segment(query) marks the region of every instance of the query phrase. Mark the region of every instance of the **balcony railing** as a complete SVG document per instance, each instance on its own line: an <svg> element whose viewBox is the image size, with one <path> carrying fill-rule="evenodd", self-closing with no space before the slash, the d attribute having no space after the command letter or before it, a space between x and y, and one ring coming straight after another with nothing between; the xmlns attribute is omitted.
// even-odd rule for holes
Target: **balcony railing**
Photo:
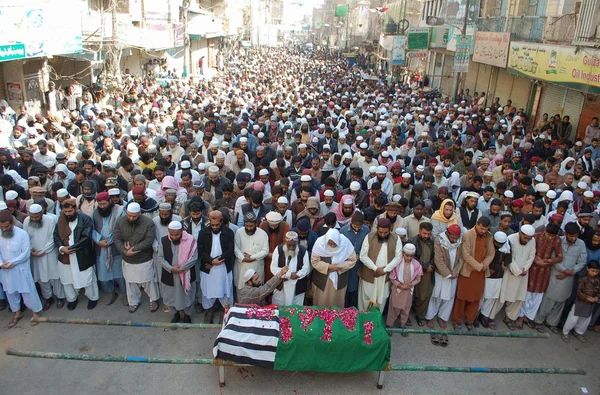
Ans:
<svg viewBox="0 0 600 395"><path fill-rule="evenodd" d="M491 16L478 19L477 26L480 30L496 32L503 32L507 31L511 33L511 40L518 41L542 42L555 43L569 43L573 42L576 23L576 14L568 14L562 17L526 16L505 17L495 16Z"/></svg>

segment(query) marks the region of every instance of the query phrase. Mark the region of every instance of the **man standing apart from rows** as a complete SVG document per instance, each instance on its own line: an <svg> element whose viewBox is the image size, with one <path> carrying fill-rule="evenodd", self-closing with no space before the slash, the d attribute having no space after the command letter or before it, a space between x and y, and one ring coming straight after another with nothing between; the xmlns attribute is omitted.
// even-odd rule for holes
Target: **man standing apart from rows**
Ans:
<svg viewBox="0 0 600 395"><path fill-rule="evenodd" d="M168 235L161 239L158 249L157 259L161 268L160 280L163 285L162 294L164 304L168 306L170 311L174 316L171 322L176 323L183 321L183 323L192 323L190 313L196 297L195 264L198 258L197 251L197 243L193 236L184 231L180 221L172 221L168 226Z"/></svg>
<svg viewBox="0 0 600 395"><path fill-rule="evenodd" d="M273 276L278 276L285 266L289 270L282 276L283 286L281 290L278 289L274 290L272 302L281 306L296 305L303 305L308 282L307 277L311 269L308 253L305 247L298 245L299 236L296 232L288 231L285 237L285 244L277 247L273 253L273 257L270 268Z"/></svg>
<svg viewBox="0 0 600 395"><path fill-rule="evenodd" d="M141 304L141 287L150 298L150 311L154 312L158 309L159 289L157 284L153 259L153 244L155 237L155 227L153 221L148 216L142 215L139 203L132 202L127 205L126 216L119 218L116 223L114 235L114 242L117 249L123 257L122 266L126 287L130 313L135 313Z"/></svg>
<svg viewBox="0 0 600 395"><path fill-rule="evenodd" d="M239 290L244 288L245 284L243 276L249 269L254 269L261 279L265 278L264 272L265 268L264 258L269 254L269 237L265 231L258 227L256 215L251 210L244 215L244 226L236 231L235 236L235 250L236 261L234 267L234 278L235 286Z"/></svg>
<svg viewBox="0 0 600 395"><path fill-rule="evenodd" d="M8 328L14 327L22 317L20 299L22 298L26 306L32 310L33 317L38 317L42 309L42 305L36 290L30 266L30 258L31 250L28 233L14 226L14 218L6 209L0 212L0 229L1 233L0 240L0 281L8 299L11 309L15 314L9 323ZM32 326L38 325L36 322L32 322Z"/></svg>
<svg viewBox="0 0 600 395"><path fill-rule="evenodd" d="M376 303L381 311L384 310L390 291L390 286L388 275L400 262L402 258L402 244L397 234L391 232L391 221L387 218L379 218L377 225L377 229L366 237L361 248L360 259L363 265L358 272L360 278L359 287L359 297L358 306L359 310L363 311L367 310L369 303L372 302Z"/></svg>

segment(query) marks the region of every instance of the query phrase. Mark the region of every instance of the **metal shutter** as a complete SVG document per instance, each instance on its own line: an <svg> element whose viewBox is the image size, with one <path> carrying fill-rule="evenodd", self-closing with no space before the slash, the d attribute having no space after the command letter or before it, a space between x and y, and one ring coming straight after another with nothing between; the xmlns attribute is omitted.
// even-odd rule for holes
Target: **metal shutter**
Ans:
<svg viewBox="0 0 600 395"><path fill-rule="evenodd" d="M563 112L563 115L567 115L570 117L570 121L573 126L573 130L577 130L579 120L582 110L584 103L584 94L578 91L567 89L567 95L566 100Z"/></svg>
<svg viewBox="0 0 600 395"><path fill-rule="evenodd" d="M477 79L473 92L477 91L478 93L485 92L487 97L489 95L490 87L489 88L490 80L491 76L492 66L483 64L479 64ZM488 99L488 104L492 103Z"/></svg>
<svg viewBox="0 0 600 395"><path fill-rule="evenodd" d="M464 87L466 89L470 89L470 94L472 95L475 91L478 73L481 66L481 64L476 62L471 61L469 66L469 70L466 76L466 79Z"/></svg>
<svg viewBox="0 0 600 395"><path fill-rule="evenodd" d="M512 99L513 81L514 75L510 74L504 69L499 69L494 96L500 98L500 102L503 106L507 99Z"/></svg>
<svg viewBox="0 0 600 395"><path fill-rule="evenodd" d="M443 66L442 77L441 88L442 92L449 96L453 96L454 94L452 91L453 74L453 70L454 56L450 56L446 55L445 60Z"/></svg>
<svg viewBox="0 0 600 395"><path fill-rule="evenodd" d="M550 118L557 114L563 114L563 104L565 97L566 92L566 88L558 85L552 84L548 84L543 88L540 110L538 116L540 120L544 113L548 113Z"/></svg>
<svg viewBox="0 0 600 395"><path fill-rule="evenodd" d="M439 53L435 53L434 68L434 79L432 82L432 88L440 88L441 86L442 64L443 58L443 54Z"/></svg>
<svg viewBox="0 0 600 395"><path fill-rule="evenodd" d="M517 108L523 108L527 109L529 99L531 92L532 84L532 80L522 77L514 75L513 78L512 91L509 98L513 101L513 106Z"/></svg>

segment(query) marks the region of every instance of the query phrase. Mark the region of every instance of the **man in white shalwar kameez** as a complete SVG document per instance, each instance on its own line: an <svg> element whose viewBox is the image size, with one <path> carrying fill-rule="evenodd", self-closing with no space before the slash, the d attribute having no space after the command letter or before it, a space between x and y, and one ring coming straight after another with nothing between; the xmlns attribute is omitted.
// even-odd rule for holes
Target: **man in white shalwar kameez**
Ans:
<svg viewBox="0 0 600 395"><path fill-rule="evenodd" d="M28 233L14 226L14 218L6 209L0 212L0 228L1 232L0 241L0 281L12 310L15 314L7 327L13 328L22 317L20 299L22 298L25 304L33 313L33 317L37 317L39 312L42 310L42 305L36 290L30 266L30 256L31 250ZM32 327L38 324L32 322Z"/></svg>
<svg viewBox="0 0 600 395"><path fill-rule="evenodd" d="M284 266L288 266L288 271L283 277L283 286L281 290L277 289L273 292L272 303L280 306L299 305L303 305L307 284L307 277L310 272L311 266L306 248L298 245L299 236L296 232L288 231L285 237L285 245L278 246L273 253L270 270L274 276L278 275Z"/></svg>
<svg viewBox="0 0 600 395"><path fill-rule="evenodd" d="M441 329L446 329L446 322L450 319L457 287L457 281L461 268L462 262L462 250L460 247L462 242L461 233L461 227L456 224L452 224L434 240L434 262L435 266L434 279L434 286L427 310L426 319L428 323L428 327L433 328L432 320L437 316L437 321Z"/></svg>
<svg viewBox="0 0 600 395"><path fill-rule="evenodd" d="M522 303L526 300L528 276L529 270L533 263L536 253L536 242L533 238L536 229L530 225L523 225L519 232L508 236L508 240L511 245L512 259L508 269L504 272L500 293L500 297L494 309L496 315L506 304L505 310L506 314L504 321L508 325L511 330L514 330L514 322L518 319Z"/></svg>
<svg viewBox="0 0 600 395"><path fill-rule="evenodd" d="M60 279L63 286L67 302L67 308L72 311L77 307L79 290L85 287L85 294L88 299L88 309L93 309L96 305L99 298L99 291L94 264L81 271L77 250L71 247L80 246L81 239L75 239L75 234L78 227L82 230L82 236L85 232L89 238L92 231L92 223L91 218L84 214L77 212L75 199L68 199L63 202L63 208L56 227L54 234L55 243L59 246L58 251L60 255L67 256L68 264L62 262L58 266ZM61 226L61 217L66 221L66 225L70 231L64 241L61 237L64 232ZM90 254L95 264L95 257L90 245Z"/></svg>
<svg viewBox="0 0 600 395"><path fill-rule="evenodd" d="M244 288L245 284L243 277L248 269L252 269L259 275L261 279L265 279L265 264L264 259L269 253L269 237L266 232L258 227L256 215L252 212L248 212L244 217L244 227L239 229L235 233L235 247L234 251L236 258L233 273L235 287L239 290Z"/></svg>
<svg viewBox="0 0 600 395"><path fill-rule="evenodd" d="M371 301L377 303L379 308L383 313L390 291L390 284L387 280L388 274L399 264L402 259L402 243L396 234L390 232L391 222L388 218L380 218L377 225L377 231L365 237L361 249L360 260L363 264L363 268L359 269L359 277L361 277L359 284L359 296L358 307L360 311L365 311ZM373 274L373 282L371 282L370 276L361 276L361 269L369 269ZM393 256L387 252L391 250L388 243L396 244L393 250Z"/></svg>
<svg viewBox="0 0 600 395"><path fill-rule="evenodd" d="M60 280L58 268L59 264L58 257L58 252L54 240L53 235L56 224L57 217L44 214L42 206L38 204L34 204L29 207L29 215L23 222L23 228L28 234L30 238L31 252L31 263L34 280L40 285L42 296L45 300L43 310L47 311L54 303L53 293L58 300L57 307L59 309L63 307L65 295L63 286Z"/></svg>

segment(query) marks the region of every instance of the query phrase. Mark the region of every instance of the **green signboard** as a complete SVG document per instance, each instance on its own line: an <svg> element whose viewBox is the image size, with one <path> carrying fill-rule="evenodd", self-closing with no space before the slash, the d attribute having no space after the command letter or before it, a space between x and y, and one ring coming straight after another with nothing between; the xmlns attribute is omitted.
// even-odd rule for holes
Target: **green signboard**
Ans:
<svg viewBox="0 0 600 395"><path fill-rule="evenodd" d="M418 28L416 29L408 29L408 43L407 48L410 52L410 50L423 50L428 49L429 41L429 28Z"/></svg>
<svg viewBox="0 0 600 395"><path fill-rule="evenodd" d="M26 53L25 44L20 43L22 44L0 45L0 61L5 61L24 58L26 57Z"/></svg>
<svg viewBox="0 0 600 395"><path fill-rule="evenodd" d="M336 8L335 13L335 17L347 17L349 7L346 5L337 5Z"/></svg>

